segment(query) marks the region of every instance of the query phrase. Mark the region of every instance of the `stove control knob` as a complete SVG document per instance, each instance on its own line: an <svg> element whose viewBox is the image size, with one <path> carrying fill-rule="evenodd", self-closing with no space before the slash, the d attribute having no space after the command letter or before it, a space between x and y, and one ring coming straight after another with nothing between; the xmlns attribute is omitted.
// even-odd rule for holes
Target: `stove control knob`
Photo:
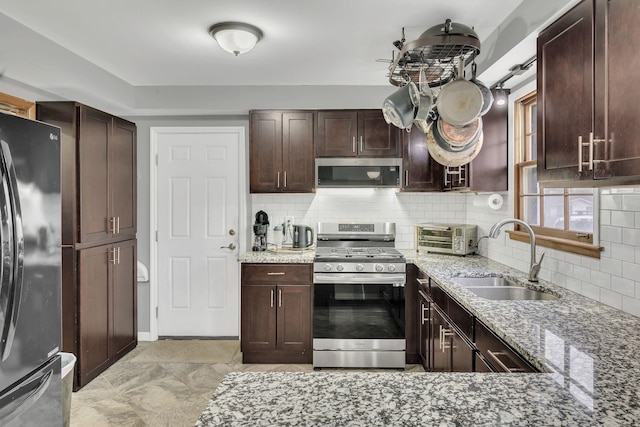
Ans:
<svg viewBox="0 0 640 427"><path fill-rule="evenodd" d="M330 271L332 267L331 264L325 264L324 269L326 271Z"/></svg>
<svg viewBox="0 0 640 427"><path fill-rule="evenodd" d="M388 267L389 271L393 271L392 272L396 271L396 266L394 264L390 264Z"/></svg>
<svg viewBox="0 0 640 427"><path fill-rule="evenodd" d="M375 270L378 272L382 272L384 269L383 265L379 264L378 263L375 267Z"/></svg>
<svg viewBox="0 0 640 427"><path fill-rule="evenodd" d="M364 268L363 264L357 264L356 266L356 270L359 271L363 271L364 269Z"/></svg>
<svg viewBox="0 0 640 427"><path fill-rule="evenodd" d="M344 269L343 265L340 264L336 267L338 271L343 271Z"/></svg>

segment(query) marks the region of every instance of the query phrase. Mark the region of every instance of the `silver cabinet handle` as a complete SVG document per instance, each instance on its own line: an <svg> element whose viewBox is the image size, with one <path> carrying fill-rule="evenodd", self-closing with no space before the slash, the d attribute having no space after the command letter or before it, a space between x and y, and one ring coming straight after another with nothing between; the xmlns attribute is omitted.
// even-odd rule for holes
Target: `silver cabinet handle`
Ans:
<svg viewBox="0 0 640 427"><path fill-rule="evenodd" d="M409 170L405 170L405 187L408 187L409 185Z"/></svg>
<svg viewBox="0 0 640 427"><path fill-rule="evenodd" d="M278 307L282 307L282 289L279 289L278 292Z"/></svg>
<svg viewBox="0 0 640 427"><path fill-rule="evenodd" d="M352 139L352 152L355 153L356 153L356 139L355 135Z"/></svg>
<svg viewBox="0 0 640 427"><path fill-rule="evenodd" d="M423 325L428 321L430 320L430 316L426 317L425 318L425 313L430 313L430 309L423 303L421 303L421 324Z"/></svg>
<svg viewBox="0 0 640 427"><path fill-rule="evenodd" d="M270 307L274 307L275 290L273 289L271 289L270 294Z"/></svg>
<svg viewBox="0 0 640 427"><path fill-rule="evenodd" d="M110 233L114 235L116 234L116 217L114 216L115 217L110 217L108 223L108 233Z"/></svg>
<svg viewBox="0 0 640 427"><path fill-rule="evenodd" d="M364 149L363 144L363 137L361 134L360 139L360 153L362 153Z"/></svg>
<svg viewBox="0 0 640 427"><path fill-rule="evenodd" d="M120 232L119 216L117 217L116 218L116 234L119 234Z"/></svg>
<svg viewBox="0 0 640 427"><path fill-rule="evenodd" d="M236 246L233 242L231 243L227 246L222 246L219 248L224 249L222 248L226 249L235 250L236 248Z"/></svg>
<svg viewBox="0 0 640 427"><path fill-rule="evenodd" d="M443 328L441 324L440 327L440 341L442 352L444 353L446 349L448 349L451 347L444 341L449 337L455 335L455 332L451 329Z"/></svg>
<svg viewBox="0 0 640 427"><path fill-rule="evenodd" d="M582 135L578 135L578 171L582 173L583 167L583 146Z"/></svg>
<svg viewBox="0 0 640 427"><path fill-rule="evenodd" d="M589 170L593 170L593 166L594 156L593 157L594 151L594 139L593 132L590 132L589 135Z"/></svg>
<svg viewBox="0 0 640 427"><path fill-rule="evenodd" d="M117 250L117 255L116 260L117 258L117 264L120 264L120 249L122 248L118 247L116 248Z"/></svg>
<svg viewBox="0 0 640 427"><path fill-rule="evenodd" d="M116 264L116 248L113 248L108 250L108 263L110 263L114 265Z"/></svg>
<svg viewBox="0 0 640 427"><path fill-rule="evenodd" d="M506 352L499 351L495 352L493 352L489 350L487 350L488 355L506 372L510 373L517 372L525 372L525 370L517 367L508 368L498 357L499 356L505 356L509 357L510 355Z"/></svg>
<svg viewBox="0 0 640 427"><path fill-rule="evenodd" d="M428 285L429 281L429 279L424 279L418 278L416 279L418 283L424 285Z"/></svg>
<svg viewBox="0 0 640 427"><path fill-rule="evenodd" d="M267 272L267 275L270 276L281 276L287 274L284 272Z"/></svg>
<svg viewBox="0 0 640 427"><path fill-rule="evenodd" d="M287 186L287 171L284 171L284 188L288 187Z"/></svg>
<svg viewBox="0 0 640 427"><path fill-rule="evenodd" d="M278 170L277 175L277 188L280 188L280 173Z"/></svg>

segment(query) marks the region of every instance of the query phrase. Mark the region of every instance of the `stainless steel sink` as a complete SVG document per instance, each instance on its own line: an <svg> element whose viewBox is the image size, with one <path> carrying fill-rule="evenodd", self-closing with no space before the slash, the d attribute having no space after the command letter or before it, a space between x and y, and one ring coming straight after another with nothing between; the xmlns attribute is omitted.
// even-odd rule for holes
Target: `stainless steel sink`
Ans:
<svg viewBox="0 0 640 427"><path fill-rule="evenodd" d="M555 295L545 292L527 288L521 284L505 277L461 277L453 279L456 283L464 287L479 297L491 300L554 300L558 298Z"/></svg>
<svg viewBox="0 0 640 427"><path fill-rule="evenodd" d="M523 286L514 281L504 277L460 277L453 280L458 284L466 287L487 286L493 287L516 286L523 287Z"/></svg>
<svg viewBox="0 0 640 427"><path fill-rule="evenodd" d="M484 287L467 287L467 289L479 297L491 300L554 300L558 298L554 295L549 293L526 288L519 286L501 286L497 287L489 286Z"/></svg>

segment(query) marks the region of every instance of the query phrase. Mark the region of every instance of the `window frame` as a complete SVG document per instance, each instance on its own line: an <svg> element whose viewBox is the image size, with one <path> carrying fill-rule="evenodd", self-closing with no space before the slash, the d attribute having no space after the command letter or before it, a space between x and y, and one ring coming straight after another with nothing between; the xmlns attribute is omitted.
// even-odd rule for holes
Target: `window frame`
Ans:
<svg viewBox="0 0 640 427"><path fill-rule="evenodd" d="M11 95L0 92L0 111L7 113L16 115L24 117L35 120L36 116L36 105L34 102L25 100Z"/></svg>
<svg viewBox="0 0 640 427"><path fill-rule="evenodd" d="M537 153L532 153L531 148L528 144L531 135L538 132L531 132L526 128L533 118L527 116L531 106L537 103L537 94L535 90L514 101L514 217L520 219L524 218L525 203L522 202L526 196L523 191L523 172L524 168L537 165ZM538 245L571 253L583 255L595 258L600 258L600 252L604 249L593 242L597 232L599 207L597 190L593 190L593 217L594 229L592 233L587 233L535 225L531 225L536 237L536 241ZM529 242L529 235L522 227L516 224L513 231L508 232L511 239L524 242ZM544 213L545 186L539 184L538 198L541 217L539 222L543 223ZM568 188L564 188L561 194L564 198L565 219L569 217L567 213L570 208L566 198L580 194L570 192Z"/></svg>

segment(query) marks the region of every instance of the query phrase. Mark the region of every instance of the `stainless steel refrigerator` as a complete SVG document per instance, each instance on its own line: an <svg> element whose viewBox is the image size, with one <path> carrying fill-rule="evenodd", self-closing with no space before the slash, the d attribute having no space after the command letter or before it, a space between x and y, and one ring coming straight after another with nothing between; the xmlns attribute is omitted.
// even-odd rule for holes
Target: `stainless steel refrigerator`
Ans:
<svg viewBox="0 0 640 427"><path fill-rule="evenodd" d="M0 273L1 277L0 298L0 426L61 426L63 422L60 349L61 343L61 216L60 183L60 131L57 127L0 112Z"/></svg>

